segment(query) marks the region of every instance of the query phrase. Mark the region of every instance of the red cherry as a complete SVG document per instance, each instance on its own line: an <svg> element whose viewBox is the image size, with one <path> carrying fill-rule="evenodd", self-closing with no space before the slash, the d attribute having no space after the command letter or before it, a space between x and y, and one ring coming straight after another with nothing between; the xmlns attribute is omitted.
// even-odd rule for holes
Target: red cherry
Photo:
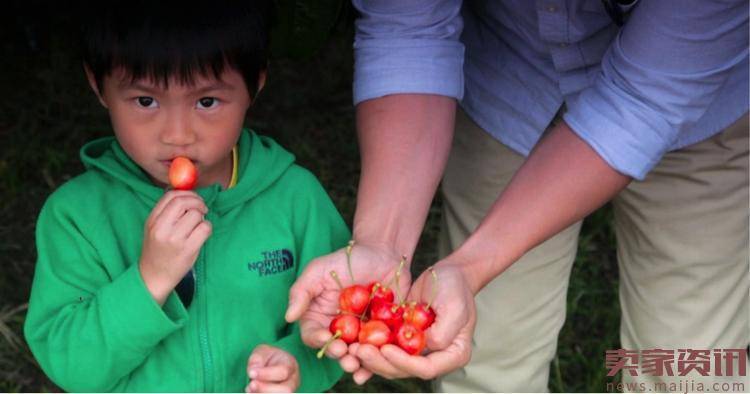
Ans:
<svg viewBox="0 0 750 394"><path fill-rule="evenodd" d="M389 328L384 322L377 320L372 320L363 324L360 330L358 339L360 344L370 344L379 347L385 344L393 342L393 334Z"/></svg>
<svg viewBox="0 0 750 394"><path fill-rule="evenodd" d="M372 303L378 301L393 302L394 298L394 294L392 290L378 282L373 282L368 285L368 290L372 297Z"/></svg>
<svg viewBox="0 0 750 394"><path fill-rule="evenodd" d="M196 167L188 158L182 157L177 157L172 160L169 168L168 175L170 185L175 189L180 190L192 190L196 185L198 177L198 173Z"/></svg>
<svg viewBox="0 0 750 394"><path fill-rule="evenodd" d="M336 336L339 332L339 338L343 340L345 343L350 344L357 341L360 330L360 320L356 316L349 314L340 314L332 320L329 326L329 331Z"/></svg>
<svg viewBox="0 0 750 394"><path fill-rule="evenodd" d="M370 297L370 294L365 286L361 285L353 285L342 290L339 297L339 305L342 312L349 312L358 315L362 315L365 311L368 305Z"/></svg>
<svg viewBox="0 0 750 394"><path fill-rule="evenodd" d="M425 303L411 303L405 310L403 316L404 321L412 324L416 328L420 330L425 330L432 325L436 317L434 310Z"/></svg>
<svg viewBox="0 0 750 394"><path fill-rule="evenodd" d="M370 319L382 321L392 330L396 331L403 321L403 307L390 302L380 301L374 301L370 307L369 315Z"/></svg>
<svg viewBox="0 0 750 394"><path fill-rule="evenodd" d="M426 342L424 332L418 329L411 324L405 322L399 328L395 336L396 340L395 341L400 348L412 355L417 355L421 353L425 346Z"/></svg>

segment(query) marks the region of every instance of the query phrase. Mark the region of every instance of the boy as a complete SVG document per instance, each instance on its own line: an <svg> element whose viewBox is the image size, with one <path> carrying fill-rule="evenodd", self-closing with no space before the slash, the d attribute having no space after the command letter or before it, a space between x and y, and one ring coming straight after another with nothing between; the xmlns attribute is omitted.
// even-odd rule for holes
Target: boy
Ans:
<svg viewBox="0 0 750 394"><path fill-rule="evenodd" d="M24 335L41 366L55 383L69 391L324 391L342 375L335 361L315 359L315 350L303 346L297 326L284 322L289 288L309 260L343 246L350 237L347 227L318 182L309 172L293 164L294 157L270 139L242 129L245 114L265 82L269 6L250 1L230 5L213 3L198 10L172 2L110 4L86 22L84 64L90 86L110 115L115 137L96 140L82 147L81 156L87 170L52 193L41 212L36 230L38 258ZM177 156L187 157L199 168L197 191L166 191L169 164Z"/></svg>

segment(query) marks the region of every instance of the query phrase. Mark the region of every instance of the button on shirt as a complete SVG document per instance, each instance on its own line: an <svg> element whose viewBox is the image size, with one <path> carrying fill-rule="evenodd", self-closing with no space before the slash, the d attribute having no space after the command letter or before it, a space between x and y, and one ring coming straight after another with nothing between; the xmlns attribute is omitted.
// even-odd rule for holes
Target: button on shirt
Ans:
<svg viewBox="0 0 750 394"><path fill-rule="evenodd" d="M666 152L701 141L725 128L748 111L748 1L692 0L668 1L641 0L632 9L622 29L613 23L600 0L490 1L422 0L353 0L361 15L356 21L354 103L390 94L421 93L444 95L461 100L461 106L484 130L517 152L527 155L563 103L568 107L564 119L577 134L617 171L641 180Z"/></svg>

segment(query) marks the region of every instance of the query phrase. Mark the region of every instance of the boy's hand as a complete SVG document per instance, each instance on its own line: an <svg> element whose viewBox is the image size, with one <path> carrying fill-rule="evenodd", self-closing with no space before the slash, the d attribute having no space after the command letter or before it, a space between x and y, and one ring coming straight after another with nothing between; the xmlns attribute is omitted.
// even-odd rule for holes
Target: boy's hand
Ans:
<svg viewBox="0 0 750 394"><path fill-rule="evenodd" d="M142 277L149 291L157 302L162 306L169 294L194 264L201 247L212 232L211 224L203 219L208 210L202 198L192 191L173 191L164 194L152 211L145 224L143 244L139 266Z"/></svg>
<svg viewBox="0 0 750 394"><path fill-rule="evenodd" d="M259 345L253 351L248 360L247 372L248 376L251 380L245 390L247 393L256 392L294 392L298 387L300 383L299 367L295 358L290 354L285 351L278 348L266 345Z"/></svg>

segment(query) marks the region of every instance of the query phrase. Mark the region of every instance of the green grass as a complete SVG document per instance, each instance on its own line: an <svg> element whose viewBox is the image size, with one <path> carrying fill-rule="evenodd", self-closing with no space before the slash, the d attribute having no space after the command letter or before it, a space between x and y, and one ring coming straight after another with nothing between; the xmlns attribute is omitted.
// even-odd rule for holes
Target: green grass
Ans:
<svg viewBox="0 0 750 394"><path fill-rule="evenodd" d="M0 37L4 70L0 75L0 169L0 252L3 268L0 272L0 391L59 391L39 369L22 338L22 326L36 257L33 233L36 217L46 197L60 185L83 170L76 152L85 141L110 133L107 116L87 87L80 65L71 51L70 39L58 33L70 22L63 19L24 19L23 15L14 21L5 21ZM338 27L328 45L312 59L274 59L271 65L268 84L252 113L249 125L274 138L297 155L298 161L318 176L349 224L353 216L359 171L359 160L351 98L352 53L350 23ZM560 336L558 355L552 367L549 388L555 392L605 391L604 350L618 347L619 312L616 293L617 279L610 209L606 208L594 214L585 222L568 294L568 318ZM412 379L389 381L376 377L363 386L357 386L347 376L333 390L351 392L418 392L430 390L429 382ZM415 274L435 261L437 228L440 220L439 199L435 200L415 257Z"/></svg>

